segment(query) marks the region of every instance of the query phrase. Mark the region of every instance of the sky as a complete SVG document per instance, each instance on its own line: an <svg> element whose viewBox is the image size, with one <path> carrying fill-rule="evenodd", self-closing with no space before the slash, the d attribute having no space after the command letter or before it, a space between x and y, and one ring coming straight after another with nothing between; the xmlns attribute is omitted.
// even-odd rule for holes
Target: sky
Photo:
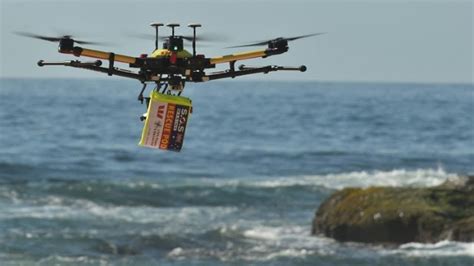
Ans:
<svg viewBox="0 0 474 266"><path fill-rule="evenodd" d="M36 62L41 59L48 61L60 61L78 59L70 55L59 54L55 43L15 36L12 32L22 31L51 36L70 34L80 39L107 42L108 46L83 46L89 48L135 56L151 52L155 41L131 38L129 33L153 33L150 22L181 23L178 33L190 34L192 30L184 26L192 22L200 22L203 26L198 32L224 35L228 40L198 46L198 52L210 57L245 51L245 49L228 49L224 47L283 36L288 37L319 32L327 34L291 42L289 53L262 59L236 62L254 66L274 64L286 66L306 65L309 69L306 73L292 72L252 76L248 79L395 82L452 83L473 83L473 11L473 1L395 1L387 0L371 1L339 0L327 1L282 0L270 1L255 0L251 1L210 0L203 1L167 0L142 0L134 1L50 0L46 1L0 0L1 6L0 77L29 78L108 78L104 74L67 67L37 67ZM167 29L161 28L161 34L170 33Z"/></svg>

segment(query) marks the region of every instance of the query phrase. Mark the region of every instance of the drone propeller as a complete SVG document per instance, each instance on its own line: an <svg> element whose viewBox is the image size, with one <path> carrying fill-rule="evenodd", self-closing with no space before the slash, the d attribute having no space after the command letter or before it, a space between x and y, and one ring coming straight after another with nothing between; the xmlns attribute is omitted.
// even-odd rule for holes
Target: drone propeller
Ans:
<svg viewBox="0 0 474 266"><path fill-rule="evenodd" d="M224 41L228 39L224 36L216 34L204 33L197 36L196 37L196 41L212 42L213 41ZM151 40L155 38L155 35L151 34L141 33L132 33L127 35L134 38L144 39L147 40ZM185 40L191 42L192 42L194 36L190 35L178 35L181 37ZM164 40L168 39L168 37L166 36L160 36L159 39L163 41Z"/></svg>
<svg viewBox="0 0 474 266"><path fill-rule="evenodd" d="M73 39L73 41L80 44L91 45L103 45L104 43L97 42L83 41L75 39L74 40L72 35L65 35L58 37L52 37L39 35L25 32L14 32L14 34L25 37L33 38L47 41L54 42L58 42L62 40L63 39Z"/></svg>
<svg viewBox="0 0 474 266"><path fill-rule="evenodd" d="M277 40L292 41L304 38L325 34L325 32L321 32L323 33L315 33L311 34L303 35L287 38L281 37L274 39L262 41L257 42L249 44L241 45L226 47L227 48L232 48L245 47L256 46L267 45L272 41Z"/></svg>
<svg viewBox="0 0 474 266"><path fill-rule="evenodd" d="M226 39L228 38L222 35L206 33L202 33L198 35L200 36L196 36L196 41L215 42L220 42L228 40ZM193 36L184 35L182 38L187 41L192 42L193 40Z"/></svg>

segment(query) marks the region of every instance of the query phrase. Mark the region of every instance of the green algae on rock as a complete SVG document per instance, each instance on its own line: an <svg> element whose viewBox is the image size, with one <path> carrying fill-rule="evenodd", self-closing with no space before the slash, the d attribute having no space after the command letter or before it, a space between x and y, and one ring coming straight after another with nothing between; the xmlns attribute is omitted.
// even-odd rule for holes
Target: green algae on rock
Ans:
<svg viewBox="0 0 474 266"><path fill-rule="evenodd" d="M391 243L398 244L412 242L431 243L446 240L469 242L474 241L474 175L456 180L447 181L441 185L429 188L395 187L347 188L336 192L320 205L313 222L312 233L324 235L340 241L350 241L370 243Z"/></svg>

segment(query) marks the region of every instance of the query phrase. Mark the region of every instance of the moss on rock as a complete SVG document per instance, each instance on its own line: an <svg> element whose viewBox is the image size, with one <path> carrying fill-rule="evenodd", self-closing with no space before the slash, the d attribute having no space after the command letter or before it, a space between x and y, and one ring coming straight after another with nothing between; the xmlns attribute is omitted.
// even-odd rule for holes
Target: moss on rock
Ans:
<svg viewBox="0 0 474 266"><path fill-rule="evenodd" d="M474 241L474 177L466 177L463 182L455 181L459 183L448 182L436 187L428 188L377 187L361 188L347 188L333 194L320 206L313 221L312 234L321 234L342 241L351 241L377 243L436 242L445 239L461 241Z"/></svg>

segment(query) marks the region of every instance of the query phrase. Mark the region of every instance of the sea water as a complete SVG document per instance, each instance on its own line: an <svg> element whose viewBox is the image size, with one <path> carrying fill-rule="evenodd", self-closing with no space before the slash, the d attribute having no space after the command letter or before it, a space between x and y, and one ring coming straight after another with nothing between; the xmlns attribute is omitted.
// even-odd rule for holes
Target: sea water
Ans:
<svg viewBox="0 0 474 266"><path fill-rule="evenodd" d="M139 118L146 108L136 100L141 87L139 83L121 79L117 80L3 79L0 84L0 265L47 265L56 264L105 265L270 265L474 265L474 244L445 241L431 244L409 243L397 247L337 242L328 238L310 235L312 219L319 205L333 192L344 187L391 186L433 186L462 175L474 173L474 86L459 84L417 84L241 81L237 80L188 85L183 94L192 99L194 109L189 121L182 151L177 153L138 147L138 143L143 125Z"/></svg>

